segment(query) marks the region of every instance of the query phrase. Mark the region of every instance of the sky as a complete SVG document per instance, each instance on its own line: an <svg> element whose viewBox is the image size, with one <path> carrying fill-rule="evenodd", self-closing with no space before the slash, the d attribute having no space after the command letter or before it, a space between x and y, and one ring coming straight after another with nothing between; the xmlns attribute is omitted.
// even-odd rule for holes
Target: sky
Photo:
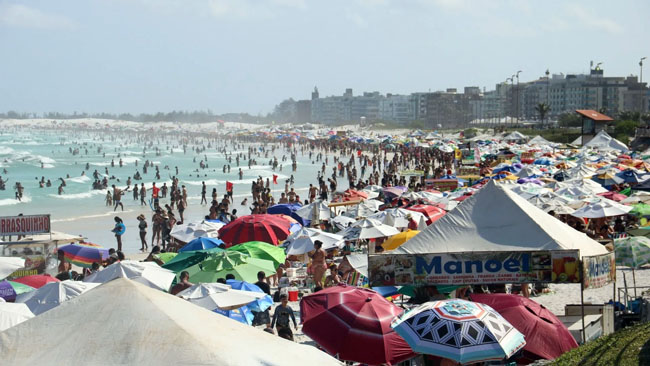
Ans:
<svg viewBox="0 0 650 366"><path fill-rule="evenodd" d="M601 62L607 76L639 75L639 58L650 55L650 1L492 0L59 0L23 1L0 0L0 110L25 112L150 113L177 110L210 110L215 113L244 112L264 115L285 98L308 99L315 85L322 96L339 95L351 87L356 95L366 91L401 94L477 86L490 89L521 69L520 81L537 80L548 68L551 73L587 73L590 60Z"/></svg>

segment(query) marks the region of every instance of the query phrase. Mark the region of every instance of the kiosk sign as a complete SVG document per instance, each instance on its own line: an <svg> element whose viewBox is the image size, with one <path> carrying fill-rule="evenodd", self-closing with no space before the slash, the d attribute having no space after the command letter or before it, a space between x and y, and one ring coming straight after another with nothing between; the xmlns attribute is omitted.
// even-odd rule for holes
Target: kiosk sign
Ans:
<svg viewBox="0 0 650 366"><path fill-rule="evenodd" d="M578 283L580 276L578 251L534 251L529 252L475 252L424 254L396 254L370 255L368 263L370 286L415 285L443 285L512 283L535 282Z"/></svg>
<svg viewBox="0 0 650 366"><path fill-rule="evenodd" d="M28 235L50 233L50 215L27 215L23 216L8 216L0 217L0 236L23 235Z"/></svg>

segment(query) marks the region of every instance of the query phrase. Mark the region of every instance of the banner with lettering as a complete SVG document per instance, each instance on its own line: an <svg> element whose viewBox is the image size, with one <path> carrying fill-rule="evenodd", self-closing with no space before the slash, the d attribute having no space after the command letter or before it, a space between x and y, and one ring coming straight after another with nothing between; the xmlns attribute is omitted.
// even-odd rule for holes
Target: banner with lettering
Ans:
<svg viewBox="0 0 650 366"><path fill-rule="evenodd" d="M584 275L583 281L584 289L602 287L616 280L616 274L615 255L613 252L598 256L586 256L582 258L583 271Z"/></svg>
<svg viewBox="0 0 650 366"><path fill-rule="evenodd" d="M483 284L512 283L579 283L580 277L578 251L529 251L525 252L473 252L426 254L387 254L369 255L368 266L370 287L381 286L404 285L444 285Z"/></svg>

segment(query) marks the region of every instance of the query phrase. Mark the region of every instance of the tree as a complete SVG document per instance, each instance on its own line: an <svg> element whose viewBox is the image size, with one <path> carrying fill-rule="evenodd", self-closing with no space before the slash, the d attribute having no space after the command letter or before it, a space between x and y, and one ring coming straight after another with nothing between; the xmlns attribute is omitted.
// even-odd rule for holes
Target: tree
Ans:
<svg viewBox="0 0 650 366"><path fill-rule="evenodd" d="M544 125L544 121L547 114L549 110L550 109L548 105L544 103L539 103L535 108L536 111L538 112L542 125Z"/></svg>

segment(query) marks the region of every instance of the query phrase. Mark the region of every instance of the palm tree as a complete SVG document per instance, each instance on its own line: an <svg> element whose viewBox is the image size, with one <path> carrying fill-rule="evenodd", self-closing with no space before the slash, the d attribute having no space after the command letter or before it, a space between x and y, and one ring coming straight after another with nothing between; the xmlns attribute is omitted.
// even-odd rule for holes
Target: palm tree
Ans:
<svg viewBox="0 0 650 366"><path fill-rule="evenodd" d="M538 113L543 127L545 118L550 109L550 107L545 103L539 103L535 108L535 109Z"/></svg>

